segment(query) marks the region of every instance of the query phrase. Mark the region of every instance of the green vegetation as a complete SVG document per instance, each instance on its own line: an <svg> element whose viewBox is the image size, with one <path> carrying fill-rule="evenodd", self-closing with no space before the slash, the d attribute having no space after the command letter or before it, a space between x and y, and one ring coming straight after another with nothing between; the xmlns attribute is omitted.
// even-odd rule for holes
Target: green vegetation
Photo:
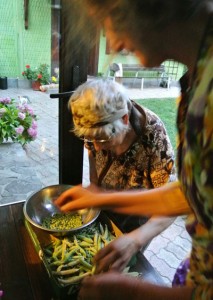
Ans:
<svg viewBox="0 0 213 300"><path fill-rule="evenodd" d="M163 99L140 99L136 100L136 102L145 107L151 110L159 116L164 123L171 141L173 147L176 149L176 119L177 111L176 98L167 98Z"/></svg>

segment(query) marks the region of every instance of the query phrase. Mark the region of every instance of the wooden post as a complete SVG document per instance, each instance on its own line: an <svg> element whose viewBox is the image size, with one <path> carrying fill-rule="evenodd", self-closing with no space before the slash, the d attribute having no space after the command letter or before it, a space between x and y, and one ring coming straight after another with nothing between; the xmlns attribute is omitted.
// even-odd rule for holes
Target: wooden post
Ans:
<svg viewBox="0 0 213 300"><path fill-rule="evenodd" d="M80 47L78 38L74 36L72 30L75 27L75 23L79 17L80 11L75 11L72 6L73 0L61 0L61 24L60 29L61 33L60 48L59 57L60 55L60 62L59 66L60 72L59 78L60 82L59 85L60 87L59 92L66 92L75 90L79 85L87 80L88 55L89 51L88 46ZM59 98L59 184L68 184L75 185L82 182L83 164L83 142L74 136L75 135L71 132L72 124L72 119L70 111L68 109L68 104L69 98Z"/></svg>
<svg viewBox="0 0 213 300"><path fill-rule="evenodd" d="M24 23L26 31L28 28L28 16L29 4L29 0L24 0Z"/></svg>

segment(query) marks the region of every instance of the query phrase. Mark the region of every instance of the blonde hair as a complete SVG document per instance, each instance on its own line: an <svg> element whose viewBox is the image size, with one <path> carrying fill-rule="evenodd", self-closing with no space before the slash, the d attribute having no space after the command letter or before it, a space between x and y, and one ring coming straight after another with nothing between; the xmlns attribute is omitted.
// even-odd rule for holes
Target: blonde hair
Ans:
<svg viewBox="0 0 213 300"><path fill-rule="evenodd" d="M74 133L78 136L100 136L104 134L109 137L113 134L117 135L118 134L128 130L129 126L123 123L122 118L124 115L129 113L128 108L128 102L130 101L126 90L123 86L109 79L93 79L79 86L71 97L68 104L71 109L74 125Z"/></svg>

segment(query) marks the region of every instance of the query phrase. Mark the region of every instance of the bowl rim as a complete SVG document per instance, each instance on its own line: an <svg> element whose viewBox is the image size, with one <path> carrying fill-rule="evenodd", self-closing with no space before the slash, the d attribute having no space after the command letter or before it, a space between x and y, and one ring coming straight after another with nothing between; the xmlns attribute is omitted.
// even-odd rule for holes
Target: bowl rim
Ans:
<svg viewBox="0 0 213 300"><path fill-rule="evenodd" d="M38 190L27 197L24 203L23 210L24 215L28 222L32 224L36 227L44 231L54 234L54 233L59 234L65 233L66 234L74 232L82 229L88 226L95 221L98 217L101 211L100 209L88 208L88 210L92 210L97 213L96 214L96 215L92 220L85 224L79 227L71 229L66 229L62 230L52 229L46 228L40 225L31 219L28 214L26 209L28 201L35 195L45 189L48 188L56 187L61 186L73 187L72 185L64 184L54 184L56 185L52 185L41 188L43 189ZM78 210L76 211L71 211L74 212L78 212Z"/></svg>

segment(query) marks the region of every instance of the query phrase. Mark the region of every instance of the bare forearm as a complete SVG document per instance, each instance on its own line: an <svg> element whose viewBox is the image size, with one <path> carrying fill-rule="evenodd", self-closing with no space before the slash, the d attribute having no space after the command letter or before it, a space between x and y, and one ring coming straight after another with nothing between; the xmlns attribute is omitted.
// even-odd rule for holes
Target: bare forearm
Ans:
<svg viewBox="0 0 213 300"><path fill-rule="evenodd" d="M174 182L166 184L162 187L150 190L121 192L111 193L104 193L92 192L79 186L77 186L66 191L59 197L55 203L60 206L63 211L82 209L82 208L91 207L110 209L116 212L127 214L144 215L150 216L154 215L165 216L174 216L183 215L191 213L191 210L182 192L178 182ZM91 186L89 189L92 191Z"/></svg>
<svg viewBox="0 0 213 300"><path fill-rule="evenodd" d="M149 221L140 227L133 231L128 234L136 241L136 242L138 246L138 250L142 247L146 245L155 237L171 225L175 219L176 218L160 217L156 217L158 218L152 217Z"/></svg>
<svg viewBox="0 0 213 300"><path fill-rule="evenodd" d="M187 214L191 213L191 210L178 182L173 182L167 184L162 187L150 190L131 192L126 192L111 194L106 195L100 198L100 202L106 202L106 209L108 205L109 208L117 212L127 214L147 215L149 216L153 215L170 216L175 216Z"/></svg>

